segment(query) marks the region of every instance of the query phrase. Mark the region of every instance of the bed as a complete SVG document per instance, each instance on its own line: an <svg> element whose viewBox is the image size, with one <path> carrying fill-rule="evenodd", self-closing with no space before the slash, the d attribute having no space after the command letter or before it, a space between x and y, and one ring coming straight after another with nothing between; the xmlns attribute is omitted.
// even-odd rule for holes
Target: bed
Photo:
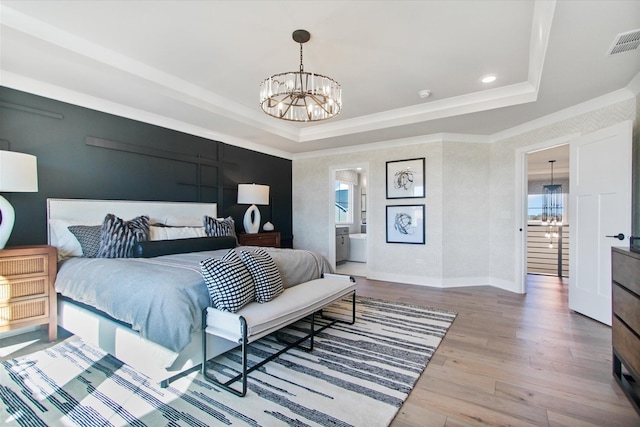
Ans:
<svg viewBox="0 0 640 427"><path fill-rule="evenodd" d="M165 386L172 380L198 367L202 357L201 320L202 310L210 304L209 294L200 270L200 261L209 258L222 258L235 244L235 240L187 236L176 236L182 229L192 232L201 226L203 216L218 217L216 203L157 202L68 199L47 199L48 243L58 249L59 262L56 289L58 296L58 325L108 353ZM107 214L112 214L126 220L142 215L149 215L149 224L170 225L173 235L137 246L137 258L88 258L82 256L82 250L75 236L68 231L69 226L95 227L101 224ZM289 249L263 248L270 254L280 270L285 287L320 277L333 270L326 260L313 252ZM239 345L211 335L206 342L209 358ZM155 228L156 233L163 232L161 228Z"/></svg>

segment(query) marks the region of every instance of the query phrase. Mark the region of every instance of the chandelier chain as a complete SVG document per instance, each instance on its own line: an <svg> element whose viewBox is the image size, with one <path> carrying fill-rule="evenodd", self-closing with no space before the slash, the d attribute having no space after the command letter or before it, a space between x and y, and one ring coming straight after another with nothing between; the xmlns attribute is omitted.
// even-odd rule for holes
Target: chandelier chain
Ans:
<svg viewBox="0 0 640 427"><path fill-rule="evenodd" d="M302 73L304 72L303 61L303 45L304 44L300 43L300 72Z"/></svg>

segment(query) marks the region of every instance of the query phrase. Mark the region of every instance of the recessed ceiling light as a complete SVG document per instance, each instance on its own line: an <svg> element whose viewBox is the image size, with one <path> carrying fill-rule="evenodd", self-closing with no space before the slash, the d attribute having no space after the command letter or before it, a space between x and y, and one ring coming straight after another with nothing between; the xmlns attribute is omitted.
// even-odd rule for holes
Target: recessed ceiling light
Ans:
<svg viewBox="0 0 640 427"><path fill-rule="evenodd" d="M496 76L494 75L487 75L481 79L482 82L486 84L486 83L490 83L495 81L496 80Z"/></svg>
<svg viewBox="0 0 640 427"><path fill-rule="evenodd" d="M419 97L423 99L426 98L428 98L431 94L431 90L426 89L418 92Z"/></svg>

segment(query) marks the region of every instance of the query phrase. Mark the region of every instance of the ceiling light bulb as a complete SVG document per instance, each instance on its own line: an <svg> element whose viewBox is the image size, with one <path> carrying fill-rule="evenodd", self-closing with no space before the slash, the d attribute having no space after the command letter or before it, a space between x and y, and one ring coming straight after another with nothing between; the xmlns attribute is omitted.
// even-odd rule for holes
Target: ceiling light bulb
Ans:
<svg viewBox="0 0 640 427"><path fill-rule="evenodd" d="M495 81L496 80L496 76L494 75L488 75L484 77L483 77L481 81L484 83L491 83Z"/></svg>

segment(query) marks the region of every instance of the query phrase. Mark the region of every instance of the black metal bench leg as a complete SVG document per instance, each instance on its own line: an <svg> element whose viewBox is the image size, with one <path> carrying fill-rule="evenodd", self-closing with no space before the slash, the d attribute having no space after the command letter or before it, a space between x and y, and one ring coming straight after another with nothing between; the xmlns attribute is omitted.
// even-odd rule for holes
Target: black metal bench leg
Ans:
<svg viewBox="0 0 640 427"><path fill-rule="evenodd" d="M250 372L259 366L255 366L251 369L246 368L248 364L247 351L248 344L247 335L247 329L246 320L242 317L239 318L241 325L241 332L242 336L241 341L241 373L224 383L220 382L215 376L209 376L206 371L207 354L206 341L206 308L203 317L203 325L202 329L203 337L203 355L202 370L201 372L205 380L222 388L240 397L245 397L247 390L247 377ZM241 380L241 390L239 391L231 387L232 384L239 380Z"/></svg>
<svg viewBox="0 0 640 427"><path fill-rule="evenodd" d="M326 320L330 320L334 323L340 323L345 324L352 325L355 323L356 317L356 295L355 291L351 294L352 306L352 313L351 320L347 320L329 317L330 316L325 316L323 310L320 310L321 317Z"/></svg>

